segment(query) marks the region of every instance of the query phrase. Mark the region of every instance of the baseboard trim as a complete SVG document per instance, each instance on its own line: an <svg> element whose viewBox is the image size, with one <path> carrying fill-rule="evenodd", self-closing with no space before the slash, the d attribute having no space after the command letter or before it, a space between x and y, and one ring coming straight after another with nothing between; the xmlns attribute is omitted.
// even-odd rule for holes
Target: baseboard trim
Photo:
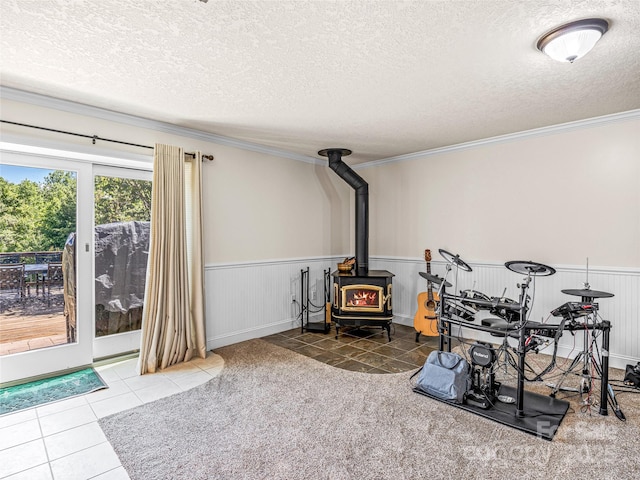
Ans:
<svg viewBox="0 0 640 480"><path fill-rule="evenodd" d="M296 328L302 328L298 320L290 318L284 321L276 322L254 328L246 329L218 336L214 336L207 339L207 349L211 350L249 340L271 335Z"/></svg>

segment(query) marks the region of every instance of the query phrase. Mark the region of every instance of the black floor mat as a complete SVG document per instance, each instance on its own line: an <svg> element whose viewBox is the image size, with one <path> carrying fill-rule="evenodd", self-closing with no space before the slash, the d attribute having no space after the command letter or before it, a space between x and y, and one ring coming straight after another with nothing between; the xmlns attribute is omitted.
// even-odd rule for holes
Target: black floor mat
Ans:
<svg viewBox="0 0 640 480"><path fill-rule="evenodd" d="M504 403L496 400L493 406L487 409L467 404L457 404L453 402L437 398L415 387L413 391L422 395L435 399L500 423L537 436L546 440L552 440L569 407L569 402L524 390L523 403L523 417L516 417L516 405ZM504 385L500 387L499 394L516 398L516 388Z"/></svg>

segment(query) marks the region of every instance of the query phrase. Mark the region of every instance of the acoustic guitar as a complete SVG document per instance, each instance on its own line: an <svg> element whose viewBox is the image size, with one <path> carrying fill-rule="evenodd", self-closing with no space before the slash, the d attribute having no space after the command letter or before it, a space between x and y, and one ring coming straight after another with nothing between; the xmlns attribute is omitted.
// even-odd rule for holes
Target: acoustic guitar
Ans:
<svg viewBox="0 0 640 480"><path fill-rule="evenodd" d="M427 336L439 336L436 311L439 299L438 294L433 292L432 282L427 279L427 291L418 294L417 299L418 309L414 317L414 328L417 332L416 337L416 341L418 341L420 334ZM427 275L431 273L430 263L431 261L431 251L427 248L424 253L425 257Z"/></svg>

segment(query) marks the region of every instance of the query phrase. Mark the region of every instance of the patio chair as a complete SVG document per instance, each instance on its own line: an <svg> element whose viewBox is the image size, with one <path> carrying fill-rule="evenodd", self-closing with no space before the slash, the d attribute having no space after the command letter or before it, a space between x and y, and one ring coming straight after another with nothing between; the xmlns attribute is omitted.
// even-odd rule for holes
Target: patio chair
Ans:
<svg viewBox="0 0 640 480"><path fill-rule="evenodd" d="M25 275L24 264L0 264L0 294L4 291L15 292L20 300L24 300L25 296ZM1 300L0 311L5 311L5 304L8 304L3 297Z"/></svg>
<svg viewBox="0 0 640 480"><path fill-rule="evenodd" d="M50 307L51 291L51 286L63 286L63 272L62 263L56 263L50 262L48 265L47 273L43 281L43 293L46 287L46 292L48 304Z"/></svg>
<svg viewBox="0 0 640 480"><path fill-rule="evenodd" d="M34 255L35 260L35 264L46 268L49 263L60 263L62 260L62 252L36 252ZM45 295L46 280L47 272L43 271L42 275L38 274L35 275L36 295L38 295L39 291L39 287L42 286L43 295Z"/></svg>

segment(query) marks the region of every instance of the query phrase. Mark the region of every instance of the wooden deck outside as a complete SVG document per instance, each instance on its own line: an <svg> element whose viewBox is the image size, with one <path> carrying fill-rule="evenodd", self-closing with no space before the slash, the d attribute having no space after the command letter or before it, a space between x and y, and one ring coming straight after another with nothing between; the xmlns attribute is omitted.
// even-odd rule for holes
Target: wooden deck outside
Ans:
<svg viewBox="0 0 640 480"><path fill-rule="evenodd" d="M50 303L44 295L29 295L22 300L15 298L3 298L3 310L0 314L0 356L53 346L67 343L66 319L63 313L64 305L62 288L52 289Z"/></svg>

